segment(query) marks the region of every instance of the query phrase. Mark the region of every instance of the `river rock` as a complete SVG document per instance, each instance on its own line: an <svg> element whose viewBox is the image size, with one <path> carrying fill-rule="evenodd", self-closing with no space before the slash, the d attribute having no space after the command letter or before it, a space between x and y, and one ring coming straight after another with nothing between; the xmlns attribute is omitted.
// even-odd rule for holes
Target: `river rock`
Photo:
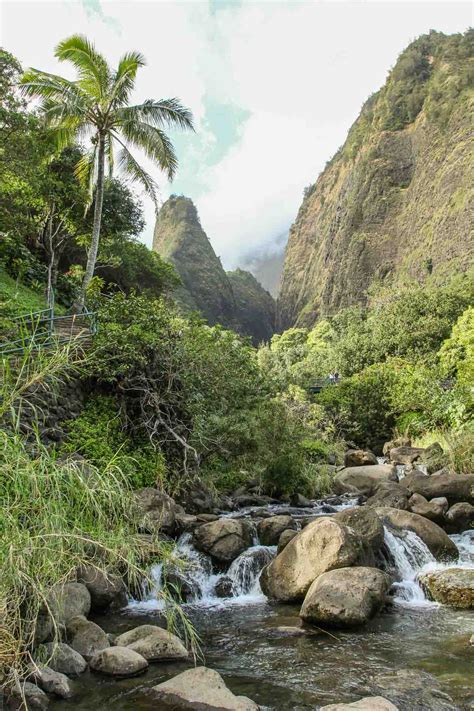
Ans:
<svg viewBox="0 0 474 711"><path fill-rule="evenodd" d="M73 691L71 687L71 682L65 674L55 671L49 667L44 665L37 665L32 671L31 676L34 681L38 685L46 692L65 699L69 698L73 696Z"/></svg>
<svg viewBox="0 0 474 711"><path fill-rule="evenodd" d="M140 530L150 533L161 531L172 534L175 529L175 517L177 512L184 513L183 509L173 499L163 492L151 487L145 487L134 492L134 500L133 504L135 519Z"/></svg>
<svg viewBox="0 0 474 711"><path fill-rule="evenodd" d="M137 652L127 647L115 646L98 652L90 661L90 668L95 671L111 676L123 678L136 676L144 672L148 666L147 660Z"/></svg>
<svg viewBox="0 0 474 711"><path fill-rule="evenodd" d="M178 534L185 532L192 532L199 524L197 516L195 515L184 513L177 513L175 519L176 526Z"/></svg>
<svg viewBox="0 0 474 711"><path fill-rule="evenodd" d="M348 493L362 494L366 496L372 496L376 491L380 484L387 481L397 481L397 476L395 467L390 465L372 465L368 466L363 466L344 468L335 476L334 485L335 492L339 494Z"/></svg>
<svg viewBox="0 0 474 711"><path fill-rule="evenodd" d="M8 699L8 709L22 711L26 709L33 711L43 711L49 707L49 699L45 692L33 683L27 681L21 683L21 688L16 688L11 694ZM0 697L0 701L4 700Z"/></svg>
<svg viewBox="0 0 474 711"><path fill-rule="evenodd" d="M379 550L384 540L383 524L374 509L366 507L356 507L343 510L334 515L334 519L347 526L364 538L375 553Z"/></svg>
<svg viewBox="0 0 474 711"><path fill-rule="evenodd" d="M314 579L329 570L355 565L367 552L361 541L349 528L330 518L321 518L310 523L289 542L284 549L261 573L260 582L263 591L268 597L284 602L302 600Z"/></svg>
<svg viewBox="0 0 474 711"><path fill-rule="evenodd" d="M223 576L223 577L219 579L215 585L214 589L214 593L217 597L222 598L229 598L233 596L233 582L231 578L227 576Z"/></svg>
<svg viewBox="0 0 474 711"><path fill-rule="evenodd" d="M125 647L136 652L149 661L161 661L187 659L188 653L186 649L178 637L160 627L153 625L146 624L137 627L118 636L115 640L115 644L121 647Z"/></svg>
<svg viewBox="0 0 474 711"><path fill-rule="evenodd" d="M446 529L451 533L455 533L462 532L470 528L470 527L474 521L474 506L467 502L460 502L450 507L445 516L446 522Z"/></svg>
<svg viewBox="0 0 474 711"><path fill-rule="evenodd" d="M125 585L121 577L111 573L106 574L105 572L90 565L84 565L79 568L77 575L78 582L83 583L87 588L91 597L91 609L94 611L102 611L110 607L117 609L124 607L127 603L127 597Z"/></svg>
<svg viewBox="0 0 474 711"><path fill-rule="evenodd" d="M68 645L64 643L48 643L43 645L48 661L48 666L55 671L71 676L76 676L82 673L86 670L87 666L85 659Z"/></svg>
<svg viewBox="0 0 474 711"><path fill-rule="evenodd" d="M294 519L288 515L277 515L261 520L257 525L257 531L260 542L262 545L269 546L277 545L282 532L287 529L297 530L297 525Z"/></svg>
<svg viewBox="0 0 474 711"><path fill-rule="evenodd" d="M87 662L98 652L110 646L109 640L107 634L95 623L82 616L78 616L69 621L67 628L69 643L70 647L83 656Z"/></svg>
<svg viewBox="0 0 474 711"><path fill-rule="evenodd" d="M428 500L438 497L445 497L451 505L462 502L466 502L474 504L474 474L457 474L443 471L429 476L424 476L414 472L406 476L401 482L412 494L417 493L422 495Z"/></svg>
<svg viewBox="0 0 474 711"><path fill-rule="evenodd" d="M438 442L435 442L425 449L421 457L421 461L425 466L429 474L436 472L444 466L446 462L446 457L441 446Z"/></svg>
<svg viewBox="0 0 474 711"><path fill-rule="evenodd" d="M368 450L355 449L351 449L346 451L344 457L344 466L347 468L363 466L378 465L378 460L374 453Z"/></svg>
<svg viewBox="0 0 474 711"><path fill-rule="evenodd" d="M364 624L370 619L384 606L391 581L387 574L375 568L367 567L356 567L352 568L341 568L327 572L316 578L308 590L301 609L300 615L304 621L314 623L343 628L356 626Z"/></svg>
<svg viewBox="0 0 474 711"><path fill-rule="evenodd" d="M367 500L367 506L376 507L388 507L405 510L408 508L409 493L407 488L396 482L388 481L390 482L384 482L377 487L376 493Z"/></svg>
<svg viewBox="0 0 474 711"><path fill-rule="evenodd" d="M399 446L401 447L396 447L390 450L389 455L390 461L396 464L406 464L404 465L412 464L416 461L421 459L426 450L422 448L407 446Z"/></svg>
<svg viewBox="0 0 474 711"><path fill-rule="evenodd" d="M209 513L213 513L217 503L215 495L208 486L199 480L195 480L187 485L185 489L179 497L179 502L187 513L194 514Z"/></svg>
<svg viewBox="0 0 474 711"><path fill-rule="evenodd" d="M356 702L350 703L340 703L327 705L320 708L320 711L343 711L353 709L357 709L360 711L399 711L398 708L386 699L380 696L373 697L365 697Z"/></svg>
<svg viewBox="0 0 474 711"><path fill-rule="evenodd" d="M395 448L402 447L411 447L412 442L410 438L403 436L396 438L387 442L383 446L383 457L389 457L391 450Z"/></svg>
<svg viewBox="0 0 474 711"><path fill-rule="evenodd" d="M297 535L298 531L294 529L285 529L280 535L278 542L277 554L279 554L293 538Z"/></svg>
<svg viewBox="0 0 474 711"><path fill-rule="evenodd" d="M448 507L447 499L443 497L429 501L419 494L412 494L408 502L409 511L424 517L439 524L444 521L444 514Z"/></svg>
<svg viewBox="0 0 474 711"><path fill-rule="evenodd" d="M375 676L371 684L372 691L382 695L398 706L402 711L456 711L456 707L448 695L441 691L438 681L430 674L425 672L406 669L402 669Z"/></svg>
<svg viewBox="0 0 474 711"><path fill-rule="evenodd" d="M420 583L431 599L454 608L467 609L474 609L474 569L458 568L453 567L434 571L422 574L419 578Z"/></svg>
<svg viewBox="0 0 474 711"><path fill-rule="evenodd" d="M48 603L51 611L56 621L62 624L66 624L71 619L79 615L87 617L91 608L91 596L86 586L81 583L73 582L62 584L52 588L48 596Z"/></svg>
<svg viewBox="0 0 474 711"><path fill-rule="evenodd" d="M440 528L436 523L414 513L390 508L383 507L374 509L384 522L401 531L410 530L417 534L437 560L457 560L458 556L458 550L456 546L443 529Z"/></svg>
<svg viewBox="0 0 474 711"><path fill-rule="evenodd" d="M223 518L216 521L201 525L193 532L193 538L196 548L210 555L217 560L221 562L230 562L252 544L252 536L251 527L248 522L239 519Z"/></svg>
<svg viewBox="0 0 474 711"><path fill-rule="evenodd" d="M205 667L197 667L186 671L152 688L150 692L153 698L164 704L166 708L195 711L197 709L204 711L258 711L258 706L250 698L235 695L227 688L223 679L216 671Z"/></svg>
<svg viewBox="0 0 474 711"><path fill-rule="evenodd" d="M291 506L297 508L307 508L312 507L312 501L306 497L299 493L296 493L291 496L290 501Z"/></svg>

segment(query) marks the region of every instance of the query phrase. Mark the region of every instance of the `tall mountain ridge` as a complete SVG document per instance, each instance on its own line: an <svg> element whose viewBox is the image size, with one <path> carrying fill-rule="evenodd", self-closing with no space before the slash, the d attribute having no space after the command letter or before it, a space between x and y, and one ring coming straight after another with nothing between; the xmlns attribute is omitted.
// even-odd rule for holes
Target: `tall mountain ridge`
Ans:
<svg viewBox="0 0 474 711"><path fill-rule="evenodd" d="M390 285L430 280L440 282L453 273L466 271L473 262L474 244L472 227L473 197L473 54L474 32L449 36L434 32L418 38L400 55L383 88L369 98L349 132L346 142L327 165L315 184L306 189L304 199L290 233L285 258L278 307L280 328L313 324L317 319L347 306L367 302L370 287L378 283Z"/></svg>
<svg viewBox="0 0 474 711"><path fill-rule="evenodd" d="M182 282L174 294L176 301L186 311L198 311L212 325L219 323L251 338L254 344L269 340L275 331L276 311L275 301L251 273L240 269L230 272L225 271L201 225L196 207L190 198L182 196L172 196L162 205L156 220L152 249L175 266Z"/></svg>

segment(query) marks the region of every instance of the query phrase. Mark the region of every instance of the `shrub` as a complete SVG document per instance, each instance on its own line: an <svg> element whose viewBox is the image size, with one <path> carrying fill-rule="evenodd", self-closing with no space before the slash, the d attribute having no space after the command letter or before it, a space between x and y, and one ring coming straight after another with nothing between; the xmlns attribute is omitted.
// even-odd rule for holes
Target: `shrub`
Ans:
<svg viewBox="0 0 474 711"><path fill-rule="evenodd" d="M112 465L119 466L133 488L164 485L165 476L165 466L163 454L152 447L149 441L132 436L126 429L121 417L117 401L111 396L99 395L90 399L79 416L74 420L65 423L68 434L62 448L63 452L81 454L91 463L101 469L106 469Z"/></svg>

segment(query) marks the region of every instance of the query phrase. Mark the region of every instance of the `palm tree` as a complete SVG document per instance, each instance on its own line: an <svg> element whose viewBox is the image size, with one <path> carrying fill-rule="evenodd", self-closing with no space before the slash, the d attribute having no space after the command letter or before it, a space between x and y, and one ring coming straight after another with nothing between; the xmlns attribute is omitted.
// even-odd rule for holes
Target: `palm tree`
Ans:
<svg viewBox="0 0 474 711"><path fill-rule="evenodd" d="M130 146L141 150L165 172L169 180L173 180L178 163L172 143L163 129L170 126L193 130L192 114L175 98L156 101L151 99L135 105L129 103L134 88L137 71L146 62L139 52L129 52L121 58L116 69L112 69L91 43L84 36L75 35L59 43L54 54L61 61L70 61L77 70L77 79L72 81L58 75L30 69L25 72L21 81L25 96L40 98L40 108L52 133L56 148L60 151L78 141L90 140L90 146L76 165L76 174L79 180L89 188L90 205L94 197L94 214L92 236L81 292L75 308L79 311L83 310L87 288L94 274L99 244L106 163L111 176L116 156L119 167L131 178L140 182L157 205L157 187L155 181L140 165L130 150Z"/></svg>

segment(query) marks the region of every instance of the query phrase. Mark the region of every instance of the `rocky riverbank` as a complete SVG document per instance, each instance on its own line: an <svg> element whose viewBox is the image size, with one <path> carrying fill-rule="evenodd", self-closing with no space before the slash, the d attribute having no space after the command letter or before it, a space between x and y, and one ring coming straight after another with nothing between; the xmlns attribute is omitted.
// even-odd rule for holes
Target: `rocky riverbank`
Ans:
<svg viewBox="0 0 474 711"><path fill-rule="evenodd" d="M135 494L136 526L143 543L143 555L150 560L155 584L142 590L128 606L127 616L157 611L159 618L133 627L121 633L107 632L98 624L128 603L125 583L118 575L106 577L93 568L78 569L76 579L51 592L37 628L36 665L29 670L26 683L11 691L9 708L21 708L21 692L28 698L28 708L46 708L54 698L70 699L71 706L82 675L89 670L100 678L125 679L148 673L150 666L190 665L194 659L184 639L164 629L165 593L187 609L206 606L219 616L226 605L272 602L292 607L292 624L273 628L283 640L322 634L338 635L345 630L358 630L396 602L430 604L426 596L441 604L466 610L473 607L473 566L460 551L449 534L465 531L473 520L474 475L459 475L433 466L443 456L436 447L422 451L405 444L386 447L385 463L379 463L372 453L355 450L346 451L345 466L334 475L335 494L322 501L310 501L299 495L284 503L258 493L256 483L218 499L201 484L194 484L179 503L155 489L143 489ZM196 708L196 704L207 704L206 708L253 709L259 706L245 695L232 693L216 671L200 665L173 675L147 690L147 697L165 708ZM153 545L159 538L177 539L177 557L165 567L153 558ZM387 698L361 702L354 708L395 709L398 696L392 691ZM454 705L424 705L415 708L457 708ZM55 626L62 642L53 645ZM398 695L406 679L395 681Z"/></svg>

